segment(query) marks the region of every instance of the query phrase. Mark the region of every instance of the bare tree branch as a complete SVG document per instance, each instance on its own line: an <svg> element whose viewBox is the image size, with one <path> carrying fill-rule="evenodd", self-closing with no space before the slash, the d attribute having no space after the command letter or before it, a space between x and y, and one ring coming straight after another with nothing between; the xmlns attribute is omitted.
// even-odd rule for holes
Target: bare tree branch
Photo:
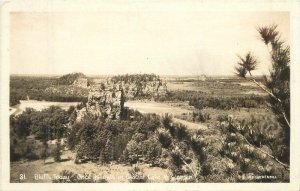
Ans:
<svg viewBox="0 0 300 191"><path fill-rule="evenodd" d="M256 81L252 75L250 71L249 72L251 79L248 79L246 76L245 79L246 79L253 82L267 93L273 98L280 103L282 103L282 101L278 98L271 92L263 86ZM283 116L285 121L289 128L290 128L290 124L286 116L285 112L281 111L282 116Z"/></svg>

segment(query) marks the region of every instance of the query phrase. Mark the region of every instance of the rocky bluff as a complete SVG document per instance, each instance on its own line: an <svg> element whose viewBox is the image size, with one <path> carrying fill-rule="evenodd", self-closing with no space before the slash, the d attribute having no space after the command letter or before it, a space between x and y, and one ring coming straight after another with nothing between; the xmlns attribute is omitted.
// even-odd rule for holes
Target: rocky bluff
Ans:
<svg viewBox="0 0 300 191"><path fill-rule="evenodd" d="M123 75L115 76L111 78L111 82L115 84L119 85L123 88L126 99L133 99L154 98L160 96L166 96L167 92L167 87L166 82L163 82L158 75L152 74L137 74L135 75Z"/></svg>
<svg viewBox="0 0 300 191"><path fill-rule="evenodd" d="M136 99L149 99L154 98L160 96L166 96L167 92L167 87L166 83L161 80L158 75L150 74L142 74L137 75L129 75L115 76L111 78L101 82L91 84L89 87L88 102L87 100L86 108L77 112L77 115L80 119L84 111L94 115L105 118L114 119L120 119L124 110L124 104L125 100Z"/></svg>
<svg viewBox="0 0 300 191"><path fill-rule="evenodd" d="M105 84L105 85L101 83L101 84L94 85L90 87L88 98L88 103L87 101L86 107L87 111L95 115L111 119L118 119L121 117L124 106L124 93L122 87L120 86L113 85L109 84Z"/></svg>

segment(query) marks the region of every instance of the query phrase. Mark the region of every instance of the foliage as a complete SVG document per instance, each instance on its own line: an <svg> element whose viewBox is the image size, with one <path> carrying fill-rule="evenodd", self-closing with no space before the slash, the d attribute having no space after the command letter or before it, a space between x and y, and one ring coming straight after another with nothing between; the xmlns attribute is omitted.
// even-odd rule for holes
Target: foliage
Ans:
<svg viewBox="0 0 300 191"><path fill-rule="evenodd" d="M207 113L200 111L194 111L191 113L184 113L179 116L175 116L177 117L184 120L194 122L199 122L203 123L208 121L212 118L211 117L209 113Z"/></svg>
<svg viewBox="0 0 300 191"><path fill-rule="evenodd" d="M167 100L170 101L189 101L189 105L201 110L201 109L210 107L211 108L227 110L234 108L242 108L240 107L249 108L255 108L266 107L265 102L266 98L264 96L250 95L233 95L229 97L220 95L221 96L216 96L203 92L189 91L185 90L181 90L179 91L172 91L168 93L167 97L160 99L163 101Z"/></svg>
<svg viewBox="0 0 300 191"><path fill-rule="evenodd" d="M27 148L25 154L25 158L29 160L35 160L39 159L39 158L36 153L33 152L31 148L32 147L27 146Z"/></svg>
<svg viewBox="0 0 300 191"><path fill-rule="evenodd" d="M15 116L11 116L10 121L10 126L13 132L15 132L17 136L23 138L29 135L34 135L38 139L45 141L46 140L50 140L58 138L62 138L65 133L67 128L66 126L69 121L68 118L69 117L68 113L60 108L55 106L52 106L48 108L41 111L36 111L32 109L27 109L19 115Z"/></svg>
<svg viewBox="0 0 300 191"><path fill-rule="evenodd" d="M257 69L257 65L258 63L257 59L253 56L251 52L248 52L245 57L245 58L240 57L242 56L238 56L240 60L237 64L238 66L235 67L236 73L239 76L243 78L246 78L246 74L249 72L253 71L253 70Z"/></svg>
<svg viewBox="0 0 300 191"><path fill-rule="evenodd" d="M134 140L133 139L129 141L123 153L124 160L129 162L132 163L136 163L139 161L150 164L153 166L160 166L159 160L161 156L162 149L161 145L156 138L152 136L152 137L146 140L140 141L138 142Z"/></svg>
<svg viewBox="0 0 300 191"><path fill-rule="evenodd" d="M139 159L141 156L141 150L140 146L136 141L132 140L128 142L124 151L124 156L125 160L131 163L137 163Z"/></svg>
<svg viewBox="0 0 300 191"><path fill-rule="evenodd" d="M248 53L245 58L239 57L240 61L236 69L238 75L253 82L257 85L267 93L269 94L269 102L274 113L277 117L278 122L280 123L283 129L283 139L285 144L287 148L289 148L290 144L290 47L285 44L281 37L276 25L272 25L264 27L259 27L257 30L260 35L262 41L264 42L268 49L270 54L272 67L270 71L270 75L264 77L265 81L264 82L265 87L256 82L252 76L251 72L257 68L257 61L252 54ZM287 153L284 154L289 155L289 149L285 149ZM250 74L250 79L245 75ZM289 160L288 157L284 160Z"/></svg>
<svg viewBox="0 0 300 191"><path fill-rule="evenodd" d="M10 76L10 106L16 105L20 103L19 100L27 100L27 98L35 100L57 101L68 102L77 102L75 101L82 102L80 101L87 102L87 94L86 96L87 91L79 88L74 88L67 92L59 92L63 90L70 89L68 86L59 86L57 83L57 78L53 77L39 77L17 76ZM54 91L47 91L52 89ZM70 92L77 92L76 94Z"/></svg>
<svg viewBox="0 0 300 191"><path fill-rule="evenodd" d="M69 121L69 115L68 111L65 111L58 107L52 106L48 108L41 111L36 111L32 109L27 109L22 113L16 116L12 115L10 117L10 127L11 149L11 160L18 160L22 158L28 158L33 159L44 158L48 151L45 151L45 147L47 140L59 139L65 136L67 129L67 125Z"/></svg>
<svg viewBox="0 0 300 191"><path fill-rule="evenodd" d="M76 79L81 78L86 78L86 76L82 73L70 73L72 74L67 74L60 77L57 81L58 84L61 85L72 85Z"/></svg>
<svg viewBox="0 0 300 191"><path fill-rule="evenodd" d="M54 151L53 152L54 161L56 162L60 162L61 160L62 150L61 145L59 141L60 140L57 140L56 147Z"/></svg>
<svg viewBox="0 0 300 191"><path fill-rule="evenodd" d="M104 148L100 156L100 161L103 163L108 163L108 162L113 160L112 145L111 141L108 138L105 144Z"/></svg>
<svg viewBox="0 0 300 191"><path fill-rule="evenodd" d="M159 134L158 138L160 143L161 143L164 148L166 148L170 147L170 146L172 142L172 138L171 134L167 131L162 131L160 132L159 133Z"/></svg>
<svg viewBox="0 0 300 191"><path fill-rule="evenodd" d="M244 173L249 173L260 174L265 169L264 165L269 165L268 169L265 173L273 176L277 176L286 170L283 166L277 165L277 169L275 171L274 165L275 161L266 158L268 157L265 153L272 151L270 154L273 155L279 159L284 159L281 157L288 157L282 155L271 149L267 149L268 147L273 148L277 147L280 148L284 145L282 139L275 140L274 137L279 137L282 130L277 124L276 126L276 121L263 117L259 119L252 117L252 119L248 121L236 121L230 120L221 122L219 127L223 133L222 144L222 148L220 148L220 153L223 157L225 156L232 160L232 165L228 165L228 173L233 173L233 168ZM269 180L261 180L264 181L271 181Z"/></svg>
<svg viewBox="0 0 300 191"><path fill-rule="evenodd" d="M160 125L160 117L152 114L142 116L138 113L137 117L127 120L116 120L96 121L87 115L82 121L74 123L68 134L68 139L69 147L76 150L77 154L77 158L88 158L92 160L99 158L100 161L106 163L113 160L124 160L135 164L143 156L144 160L154 163L154 159L159 152L159 146L152 145L156 142L149 142L150 137L154 135L156 130Z"/></svg>
<svg viewBox="0 0 300 191"><path fill-rule="evenodd" d="M128 170L129 174L131 175L131 179L129 181L132 183L146 183L148 179L148 177L144 175L143 169L137 165L136 164L133 168Z"/></svg>
<svg viewBox="0 0 300 191"><path fill-rule="evenodd" d="M144 162L150 164L152 165L150 166L161 166L159 159L161 158L162 148L161 144L160 144L156 138L157 137L153 137L140 143L142 152L142 155L144 159L143 163Z"/></svg>
<svg viewBox="0 0 300 191"><path fill-rule="evenodd" d="M33 138L31 139L21 138L11 131L10 138L10 160L11 162L15 161L24 160L33 160L42 159L51 152L52 148L48 148L45 152L45 145L40 141L36 140Z"/></svg>

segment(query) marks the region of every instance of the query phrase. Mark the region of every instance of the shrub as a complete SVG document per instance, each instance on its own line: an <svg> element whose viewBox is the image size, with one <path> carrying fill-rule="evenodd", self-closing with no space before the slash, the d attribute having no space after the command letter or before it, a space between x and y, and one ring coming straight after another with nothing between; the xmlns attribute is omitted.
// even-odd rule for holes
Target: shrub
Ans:
<svg viewBox="0 0 300 191"><path fill-rule="evenodd" d="M217 121L221 122L226 121L227 121L228 117L229 116L224 114L222 115L218 115L217 117Z"/></svg>
<svg viewBox="0 0 300 191"><path fill-rule="evenodd" d="M143 156L146 163L150 163L153 166L158 166L159 164L159 160L161 156L162 150L161 144L159 143L157 139L153 138L149 138L149 139L144 141L140 143L140 147L142 151L142 156Z"/></svg>
<svg viewBox="0 0 300 191"><path fill-rule="evenodd" d="M137 133L133 135L131 139L137 142L141 142L145 140L146 138L146 134L142 133Z"/></svg>
<svg viewBox="0 0 300 191"><path fill-rule="evenodd" d="M168 131L169 129L169 131L172 136L175 136L175 128L173 126L172 120L172 116L170 114L166 113L162 118L162 121L163 127L167 129Z"/></svg>
<svg viewBox="0 0 300 191"><path fill-rule="evenodd" d="M184 140L188 140L189 138L189 134L187 130L186 126L185 126L181 124L176 124L174 125L175 131L175 136L179 141Z"/></svg>
<svg viewBox="0 0 300 191"><path fill-rule="evenodd" d="M190 145L196 156L200 162L200 163L204 163L206 161L207 157L207 153L205 151L205 147L207 147L207 143L203 141L199 141L201 140L197 138L192 138L190 142Z"/></svg>
<svg viewBox="0 0 300 191"><path fill-rule="evenodd" d="M271 120L267 122L269 123L266 127L264 120L268 120L268 117L262 116L258 118L251 117L249 121L243 120L245 121L239 122L233 121L224 123L223 134L222 148L220 150L220 154L224 157L228 157L234 163L228 167L225 173L229 174L233 174L232 170L230 166L236 170L243 173L249 173L269 175L274 175L278 173L274 171L273 165L270 164L270 159L266 154L262 153L259 149L268 149L267 145L271 145L270 140L275 141L274 137L278 136L275 129L272 131L269 130L271 126L274 127ZM282 142L272 142L273 147L278 147L279 150L283 144ZM286 168L283 166L277 166L276 170L282 172ZM260 133L253 133L255 130L257 125L261 126L263 127L258 128ZM274 180L263 179L261 180L253 180L256 181L261 181L265 182L272 181ZM242 179L238 178L237 181L247 181L243 177ZM273 152L267 151L270 154L274 154L277 152L271 151ZM276 160L278 160L277 156L275 154ZM269 136L274 133L274 136Z"/></svg>
<svg viewBox="0 0 300 191"><path fill-rule="evenodd" d="M19 161L17 160L21 159L21 155L20 154L15 152L15 150L11 145L10 147L10 160L11 162L15 161Z"/></svg>
<svg viewBox="0 0 300 191"><path fill-rule="evenodd" d="M189 101L189 105L194 106L195 108L200 110L208 107L217 109L228 110L234 108L242 107L249 108L257 108L265 107L266 105L265 100L266 102L266 98L265 96L243 95L239 95L227 97L223 96L213 95L209 93L198 91L176 90L178 91L172 91L168 93L166 98L162 98L162 101L168 100L169 101Z"/></svg>
<svg viewBox="0 0 300 191"><path fill-rule="evenodd" d="M172 138L170 133L166 131L161 131L163 132L159 132L159 137L158 137L161 144L162 144L163 148L167 148L171 145L172 141Z"/></svg>
<svg viewBox="0 0 300 191"><path fill-rule="evenodd" d="M180 156L180 153L176 152L172 152L170 156L171 156L170 164L169 165L171 170L173 174L173 175L177 176L175 175L182 175L183 173L182 169L182 165L184 164Z"/></svg>
<svg viewBox="0 0 300 191"><path fill-rule="evenodd" d="M139 145L136 141L132 140L130 141L129 141L124 151L123 156L124 154L124 159L129 162L132 163L136 163L139 159L141 154L141 150Z"/></svg>
<svg viewBox="0 0 300 191"><path fill-rule="evenodd" d="M212 165L211 167L210 163L206 162L201 166L201 175L206 176L210 175L212 172Z"/></svg>
<svg viewBox="0 0 300 191"><path fill-rule="evenodd" d="M35 160L39 159L38 155L36 154L31 146L27 145L26 151L25 151L24 155L26 159L31 160Z"/></svg>
<svg viewBox="0 0 300 191"><path fill-rule="evenodd" d="M25 158L27 158L29 160L38 160L39 159L38 155L32 152L27 153L25 154Z"/></svg>
<svg viewBox="0 0 300 191"><path fill-rule="evenodd" d="M134 167L128 170L129 174L131 175L131 179L128 180L132 183L146 183L148 179L148 177L144 175L143 169L137 165L134 166Z"/></svg>

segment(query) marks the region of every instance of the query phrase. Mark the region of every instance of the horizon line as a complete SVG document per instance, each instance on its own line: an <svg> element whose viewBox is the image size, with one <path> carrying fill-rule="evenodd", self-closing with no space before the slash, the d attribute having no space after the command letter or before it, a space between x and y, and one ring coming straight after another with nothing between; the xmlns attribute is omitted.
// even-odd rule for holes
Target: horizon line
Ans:
<svg viewBox="0 0 300 191"><path fill-rule="evenodd" d="M203 76L203 75L209 77L220 77L224 76L231 77L238 77L237 75L233 74L210 74L212 75L206 74L164 74L146 73L127 73L119 74L121 73L115 74L85 74L83 73L87 78L88 77L105 76L110 76L125 75L129 75L150 74L154 74L159 76L170 77L175 76L186 77ZM21 74L8 74L11 76L43 76L56 77L65 75L75 73L81 73L83 72L70 72L72 73L58 74ZM252 76L258 77L260 77L264 76L263 74L257 75L258 74Z"/></svg>

